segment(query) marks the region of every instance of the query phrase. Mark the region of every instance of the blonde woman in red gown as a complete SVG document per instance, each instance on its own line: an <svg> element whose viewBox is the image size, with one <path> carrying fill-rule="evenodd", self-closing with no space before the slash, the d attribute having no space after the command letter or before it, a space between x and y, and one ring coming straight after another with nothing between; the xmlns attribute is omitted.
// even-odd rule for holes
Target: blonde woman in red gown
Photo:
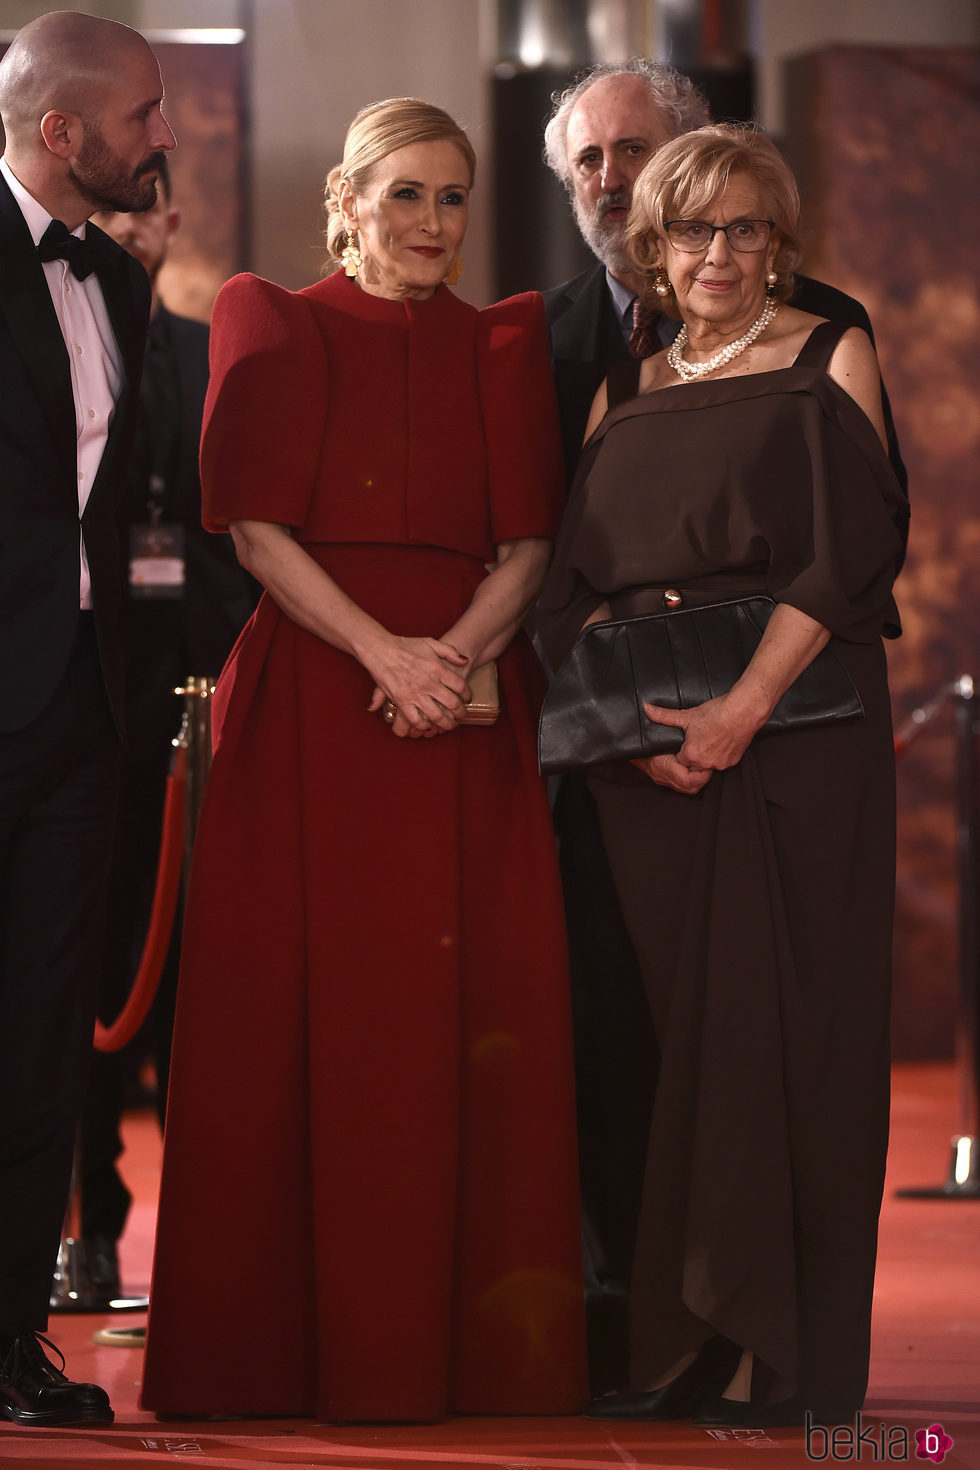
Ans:
<svg viewBox="0 0 980 1470"><path fill-rule="evenodd" d="M213 368L202 455L206 523L231 530L242 561L267 588L218 685L214 762L199 830L187 915L143 1395L144 1405L165 1414L315 1415L328 1420L437 1420L450 1413L574 1413L585 1392L575 1137L563 924L548 812L534 757L540 674L520 623L543 578L561 503L560 451L541 298L527 294L477 313L442 284L459 257L475 160L467 137L439 108L399 98L360 112L328 185L328 249L349 267L296 294L249 275L234 278L219 295L212 324ZM494 658L499 662L502 713L493 727L462 726L472 669Z"/></svg>

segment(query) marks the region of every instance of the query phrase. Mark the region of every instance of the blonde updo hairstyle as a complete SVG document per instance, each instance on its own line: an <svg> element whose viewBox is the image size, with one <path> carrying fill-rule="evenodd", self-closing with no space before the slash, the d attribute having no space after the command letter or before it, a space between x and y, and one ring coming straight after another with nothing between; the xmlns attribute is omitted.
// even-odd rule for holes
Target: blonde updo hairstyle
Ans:
<svg viewBox="0 0 980 1470"><path fill-rule="evenodd" d="M338 198L341 181L346 179L356 197L364 193L369 185L373 168L392 153L407 146L433 141L449 141L459 149L467 164L472 185L476 166L475 152L464 130L442 108L415 98L390 98L368 105L356 114L348 129L342 162L333 168L327 176L324 199L327 217L326 232L327 259L324 274L336 269L346 242L346 233Z"/></svg>
<svg viewBox="0 0 980 1470"><path fill-rule="evenodd" d="M780 242L771 268L779 275L774 294L785 301L793 292L793 273L804 257L800 229L800 203L796 181L781 154L764 133L751 125L719 124L702 127L661 146L636 179L624 240L626 256L642 280L641 295L674 315L678 315L672 290L665 298L655 295L658 268L663 266L669 246L664 220L705 218L730 182L744 179L758 186L764 217L771 219Z"/></svg>

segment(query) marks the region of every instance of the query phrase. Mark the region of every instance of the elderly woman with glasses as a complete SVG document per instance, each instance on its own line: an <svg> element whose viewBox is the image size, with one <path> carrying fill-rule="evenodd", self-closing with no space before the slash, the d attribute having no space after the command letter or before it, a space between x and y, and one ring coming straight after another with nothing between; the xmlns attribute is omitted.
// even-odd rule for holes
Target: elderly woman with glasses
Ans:
<svg viewBox="0 0 980 1470"><path fill-rule="evenodd" d="M640 961L661 1055L631 1286L631 1389L593 1402L598 1418L692 1419L703 1426L845 1420L861 1406L867 1384L872 1290L888 1121L888 1007L894 872L894 757L882 639L899 633L891 589L903 555L908 507L885 453L878 364L867 335L786 305L800 252L798 190L778 151L758 130L710 125L663 146L638 177L627 232L628 248L654 302L683 320L673 346L604 383L593 409L582 459L539 613L539 632L554 665L602 634L601 624L762 596L773 605L760 642L730 686L685 709L644 703L646 719L672 731L674 751L587 767L619 896ZM857 718L780 732L764 729L779 701L817 656L847 673L864 709Z"/></svg>

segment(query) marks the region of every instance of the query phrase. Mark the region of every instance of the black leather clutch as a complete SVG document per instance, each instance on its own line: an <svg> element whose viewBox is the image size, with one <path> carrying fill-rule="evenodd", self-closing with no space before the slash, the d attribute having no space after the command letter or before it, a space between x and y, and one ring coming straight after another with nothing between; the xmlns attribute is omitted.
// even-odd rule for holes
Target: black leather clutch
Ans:
<svg viewBox="0 0 980 1470"><path fill-rule="evenodd" d="M691 708L728 691L743 673L760 642L775 605L770 597L755 595L704 606L593 624L586 628L560 666L545 699L539 726L539 765L544 775L678 751L684 742L683 730L651 722L642 710L644 700L671 709ZM863 716L863 705L850 676L828 647L824 647L783 695L763 729L771 732L815 727Z"/></svg>

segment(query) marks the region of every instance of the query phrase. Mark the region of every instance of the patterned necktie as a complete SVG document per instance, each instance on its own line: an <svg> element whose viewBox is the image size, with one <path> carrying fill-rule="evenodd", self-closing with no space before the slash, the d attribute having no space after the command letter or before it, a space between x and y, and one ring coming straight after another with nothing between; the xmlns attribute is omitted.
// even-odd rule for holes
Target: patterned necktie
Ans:
<svg viewBox="0 0 980 1470"><path fill-rule="evenodd" d="M109 260L111 254L108 241L97 237L82 239L70 233L62 221L52 220L37 246L37 253L42 262L60 258L66 259L72 272L80 282Z"/></svg>
<svg viewBox="0 0 980 1470"><path fill-rule="evenodd" d="M644 359L659 351L661 346L655 330L661 314L658 309L647 307L638 296L633 303L633 326L628 345L631 356L637 359Z"/></svg>

